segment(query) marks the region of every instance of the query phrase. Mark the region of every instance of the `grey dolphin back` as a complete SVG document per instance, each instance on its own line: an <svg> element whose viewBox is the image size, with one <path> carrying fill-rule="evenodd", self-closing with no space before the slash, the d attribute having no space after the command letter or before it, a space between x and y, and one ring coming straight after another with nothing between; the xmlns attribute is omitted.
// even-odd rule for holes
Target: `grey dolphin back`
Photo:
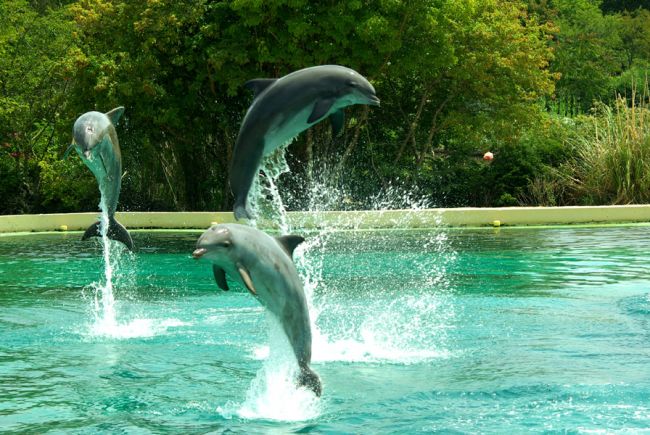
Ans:
<svg viewBox="0 0 650 435"><path fill-rule="evenodd" d="M200 236L192 255L196 260L204 258L211 262L215 280L221 289L228 290L227 278L243 284L248 290L280 323L290 345L300 370L295 379L297 386L308 388L317 395L321 396L322 388L319 376L310 369L312 339L309 309L304 292L304 286L291 257L296 247L305 240L299 235L287 235L275 238L256 228L233 223L212 226Z"/></svg>
<svg viewBox="0 0 650 435"><path fill-rule="evenodd" d="M109 227L107 233L107 238L118 241L124 244L131 251L135 248L131 237L126 228L115 219L113 215L109 219ZM81 240L86 240L91 237L101 237L101 231L100 227L101 223L97 221L90 226L84 233Z"/></svg>
<svg viewBox="0 0 650 435"><path fill-rule="evenodd" d="M80 116L75 122L73 128L73 141L63 156L64 160L75 146L82 160L95 176L97 180L102 199L101 204L102 211L108 215L108 221L107 236L126 245L128 249L133 250L133 241L125 227L116 220L114 216L117 206L123 176L121 154L115 126L123 115L125 110L123 106L119 106L106 113L91 111ZM100 227L100 222L95 222L84 233L81 240L86 240L91 237L101 236Z"/></svg>
<svg viewBox="0 0 650 435"><path fill-rule="evenodd" d="M259 161L263 158L264 142L263 138L258 138L258 142L246 154L242 153L237 153L233 154L233 159L230 170L230 182L231 188L235 197L234 208L234 213L236 220L244 219L253 219L253 215L247 203L247 198L255 177L258 175L258 170ZM249 166L254 164L254 167Z"/></svg>
<svg viewBox="0 0 650 435"><path fill-rule="evenodd" d="M254 98L242 121L233 152L230 168L230 186L235 199L234 204L235 219L251 218L251 210L247 207L248 195L255 178L259 173L259 169L263 156L292 141L297 135L326 118L330 119L334 138L339 136L345 125L344 107L356 104L361 104L378 106L379 102L374 88L367 79L352 69L338 65L319 65L292 72L278 79L264 78L253 79L245 83L245 87L254 92Z"/></svg>

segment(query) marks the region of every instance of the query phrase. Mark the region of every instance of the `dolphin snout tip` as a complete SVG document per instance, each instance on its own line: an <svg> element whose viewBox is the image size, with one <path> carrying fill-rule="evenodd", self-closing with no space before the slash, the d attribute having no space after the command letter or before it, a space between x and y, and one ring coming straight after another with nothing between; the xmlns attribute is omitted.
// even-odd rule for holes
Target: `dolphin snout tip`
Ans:
<svg viewBox="0 0 650 435"><path fill-rule="evenodd" d="M192 254L193 258L196 259L200 259L207 251L207 249L203 248L199 248L195 250L194 250Z"/></svg>
<svg viewBox="0 0 650 435"><path fill-rule="evenodd" d="M374 106L380 106L380 99L374 95L370 97L369 100L368 104Z"/></svg>

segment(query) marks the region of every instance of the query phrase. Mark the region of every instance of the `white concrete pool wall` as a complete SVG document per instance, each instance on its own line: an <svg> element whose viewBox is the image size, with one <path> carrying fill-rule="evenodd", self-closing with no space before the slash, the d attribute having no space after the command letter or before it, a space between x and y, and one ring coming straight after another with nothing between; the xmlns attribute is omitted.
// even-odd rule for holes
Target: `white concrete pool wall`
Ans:
<svg viewBox="0 0 650 435"><path fill-rule="evenodd" d="M570 207L517 207L495 208L449 208L416 210L354 211L288 212L288 221L294 228L315 229L331 227L338 229L432 228L440 226L459 227L560 225L579 224L605 224L650 222L650 205L628 205L622 206ZM214 222L222 223L235 222L231 212L121 212L116 215L117 219L130 229L203 229L208 227ZM84 230L97 219L98 212L85 213L25 215L8 215L0 216L0 233L59 231L65 230L72 231ZM261 227L275 227L274 222L262 221Z"/></svg>

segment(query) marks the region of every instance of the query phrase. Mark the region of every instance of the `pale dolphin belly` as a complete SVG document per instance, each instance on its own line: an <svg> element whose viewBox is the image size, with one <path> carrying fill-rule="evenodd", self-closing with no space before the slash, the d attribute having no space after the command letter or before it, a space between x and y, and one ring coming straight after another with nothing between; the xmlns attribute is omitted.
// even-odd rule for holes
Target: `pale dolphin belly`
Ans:
<svg viewBox="0 0 650 435"><path fill-rule="evenodd" d="M121 164L115 157L112 143L106 136L95 148L89 160L80 152L79 154L81 158L94 175L97 181L103 202L109 217L115 214L121 186Z"/></svg>

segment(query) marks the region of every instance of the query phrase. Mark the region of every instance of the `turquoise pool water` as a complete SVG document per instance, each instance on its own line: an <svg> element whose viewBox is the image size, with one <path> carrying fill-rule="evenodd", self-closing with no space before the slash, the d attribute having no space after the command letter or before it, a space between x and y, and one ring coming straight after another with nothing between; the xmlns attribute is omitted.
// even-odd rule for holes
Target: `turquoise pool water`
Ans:
<svg viewBox="0 0 650 435"><path fill-rule="evenodd" d="M122 253L114 269L115 324L102 323L101 291L104 269L99 242L80 242L78 233L0 237L0 429L9 432L52 433L268 433L305 432L324 433L535 432L650 431L650 227L347 232L312 235L298 254L298 265L309 295L315 328L313 369L321 376L325 391L319 400L287 381L287 346L259 304L243 288L221 293L212 279L210 265L192 260L190 254L200 232L169 233L133 232L137 254Z"/></svg>

